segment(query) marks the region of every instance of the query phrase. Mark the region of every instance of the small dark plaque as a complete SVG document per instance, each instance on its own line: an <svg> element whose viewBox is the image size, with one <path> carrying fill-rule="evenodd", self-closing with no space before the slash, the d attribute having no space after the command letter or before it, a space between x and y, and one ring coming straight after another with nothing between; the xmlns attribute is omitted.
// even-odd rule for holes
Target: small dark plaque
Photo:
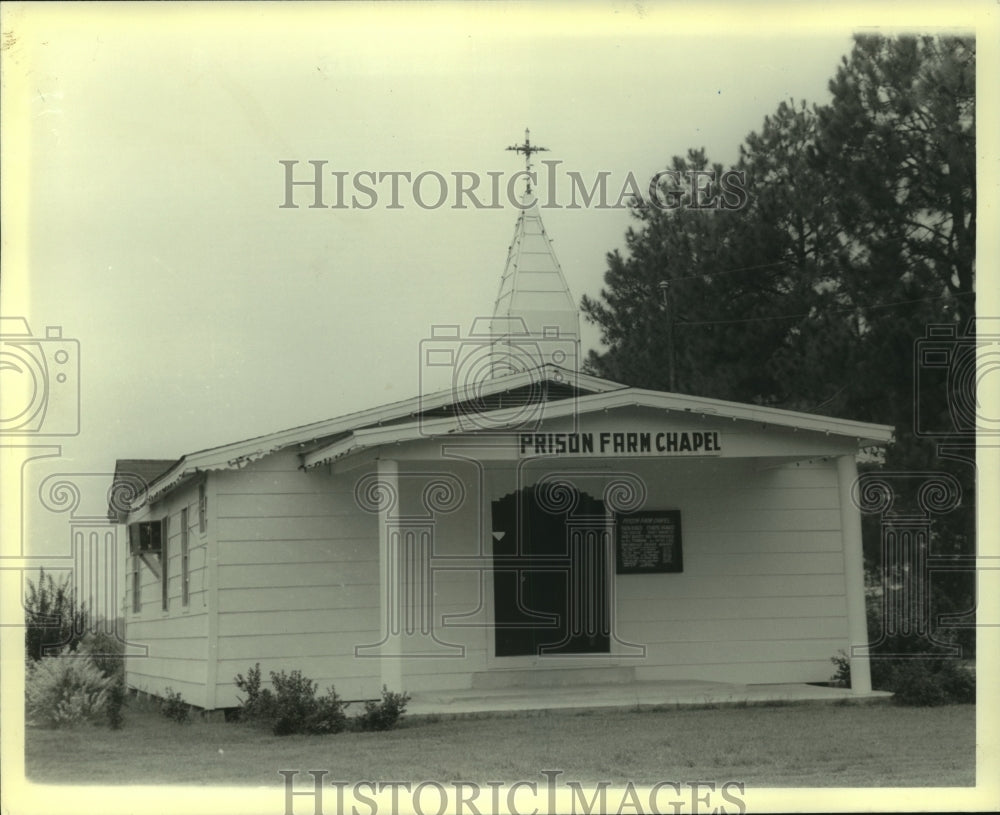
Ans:
<svg viewBox="0 0 1000 815"><path fill-rule="evenodd" d="M680 510L663 510L639 512L615 516L616 536L616 571L620 574L683 572L682 560Z"/></svg>

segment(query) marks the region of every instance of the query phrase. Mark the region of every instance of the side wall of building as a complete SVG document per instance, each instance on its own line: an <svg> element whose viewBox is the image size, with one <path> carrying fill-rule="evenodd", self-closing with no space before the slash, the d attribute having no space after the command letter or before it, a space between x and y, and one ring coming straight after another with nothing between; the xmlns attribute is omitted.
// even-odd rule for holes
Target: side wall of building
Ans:
<svg viewBox="0 0 1000 815"><path fill-rule="evenodd" d="M226 707L237 705L239 693L232 680L259 662L265 682L270 672L298 670L319 684L321 692L333 684L343 699L377 697L380 686L378 660L355 658L355 646L378 641L379 604L378 538L376 516L360 512L353 492L357 476L332 476L325 467L303 472L296 452L271 455L241 470L214 473L218 555L218 635L215 706Z"/></svg>
<svg viewBox="0 0 1000 815"><path fill-rule="evenodd" d="M127 543L124 549L126 638L129 644L125 679L129 687L163 697L168 688L182 696L185 701L205 708L209 701L206 678L209 661L210 569L212 542L209 525L201 520L200 513L208 510L208 503L201 503L199 490L206 482L199 480L184 485L164 499L132 514L130 521L168 521L163 542L165 553L161 556L147 556L148 563L130 556ZM187 599L184 590L185 576L183 551L185 521L187 552ZM163 575L157 576L147 563L166 570L166 593L164 597ZM138 607L135 601L138 580Z"/></svg>

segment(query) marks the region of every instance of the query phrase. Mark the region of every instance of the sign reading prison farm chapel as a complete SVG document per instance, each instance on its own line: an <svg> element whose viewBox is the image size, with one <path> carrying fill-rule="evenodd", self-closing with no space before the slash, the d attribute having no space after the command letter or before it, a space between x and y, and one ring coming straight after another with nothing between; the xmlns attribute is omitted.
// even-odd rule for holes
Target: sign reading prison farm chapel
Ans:
<svg viewBox="0 0 1000 815"><path fill-rule="evenodd" d="M722 451L719 431L679 431L669 432L603 431L599 432L571 432L523 433L519 435L519 451L522 456L543 455L671 456L678 455L719 455Z"/></svg>
<svg viewBox="0 0 1000 815"><path fill-rule="evenodd" d="M665 572L682 572L680 510L638 512L626 515L615 514L616 536L616 571L620 574L631 574Z"/></svg>

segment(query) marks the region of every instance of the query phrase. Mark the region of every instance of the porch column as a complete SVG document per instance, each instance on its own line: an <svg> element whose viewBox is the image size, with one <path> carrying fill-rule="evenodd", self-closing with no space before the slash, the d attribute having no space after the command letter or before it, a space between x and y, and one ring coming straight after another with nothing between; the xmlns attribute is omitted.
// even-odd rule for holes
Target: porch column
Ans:
<svg viewBox="0 0 1000 815"><path fill-rule="evenodd" d="M355 485L355 497L362 510L377 513L379 529L379 592L381 641L355 646L355 656L379 659L381 682L394 692L403 692L403 660L464 656L464 646L442 641L435 630L432 560L437 514L454 512L464 501L464 488L457 478L447 473L427 472L400 472L396 460L379 458L376 473L363 476ZM420 508L415 512L415 495L403 496L402 491L406 481L420 490Z"/></svg>
<svg viewBox="0 0 1000 815"><path fill-rule="evenodd" d="M837 464L845 574L849 640L849 653L852 691L857 694L871 693L871 683L864 581L864 570L860 510L853 501L852 490L858 476L855 454L838 456Z"/></svg>
<svg viewBox="0 0 1000 815"><path fill-rule="evenodd" d="M391 516L400 497L398 463L394 460L380 458L377 463L377 474L379 483L386 492L386 500L379 501L378 510L379 533L380 607L380 629L386 636L379 648L381 682L392 692L403 692L402 667L402 640L399 634L399 568L400 564L399 535Z"/></svg>

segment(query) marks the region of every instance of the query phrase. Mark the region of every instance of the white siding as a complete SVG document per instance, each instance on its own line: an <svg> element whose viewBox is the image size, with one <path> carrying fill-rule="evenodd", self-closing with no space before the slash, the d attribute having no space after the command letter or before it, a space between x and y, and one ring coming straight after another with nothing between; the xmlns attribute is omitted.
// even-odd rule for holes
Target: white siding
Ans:
<svg viewBox="0 0 1000 815"><path fill-rule="evenodd" d="M237 693L231 679L259 662L265 681L270 671L300 670L324 689L333 683L341 696L350 700L378 696L382 681L378 657L356 655L355 648L381 642L378 515L360 509L355 499L355 485L371 471L363 468L336 477L321 469L302 472L296 454L283 454L267 458L244 471L217 475L219 616L218 707L236 704ZM404 689L411 692L434 688L470 687L472 674L485 668L489 630L473 626L441 627L443 615L468 613L484 602L481 573L474 570L434 572L430 615L441 642L463 649L447 657L421 658L429 644L411 636L402 641ZM414 465L401 469L401 514L426 517L421 498L427 472L454 475L465 485L465 499L454 512L433 514L433 557L473 555L478 551L481 512L475 467L437 463L431 468ZM446 650L430 643L436 653Z"/></svg>
<svg viewBox="0 0 1000 815"><path fill-rule="evenodd" d="M238 704L233 678L259 662L265 682L270 672L299 670L319 684L321 692L332 684L346 700L377 696L380 685L378 660L355 658L354 646L378 640L379 606L377 517L360 512L353 497L356 475L336 477L321 469L303 472L295 452L272 455L241 471L218 473L216 479L218 539L218 626L217 707Z"/></svg>
<svg viewBox="0 0 1000 815"><path fill-rule="evenodd" d="M144 563L140 570L142 581L140 596L143 605L138 613L133 612L131 561L126 545L124 556L127 575L125 604L126 638L131 644L146 647L145 656L129 656L126 661L127 681L129 686L160 696L169 688L181 694L185 701L200 706L207 704L208 623L209 613L208 568L209 536L200 534L198 527L198 493L196 484L189 484L135 516L131 520L159 520L169 515L167 541L168 611L162 609L162 583ZM182 604L181 532L181 509L188 507L189 601L187 607Z"/></svg>
<svg viewBox="0 0 1000 815"><path fill-rule="evenodd" d="M149 645L149 657L129 660L129 684L158 693L170 685L192 703L225 708L239 703L233 678L259 662L263 672L299 669L323 689L332 684L346 700L376 697L382 685L380 659L356 655L356 648L382 641L379 516L358 507L354 487L374 466L334 475L325 468L302 471L296 450L267 457L242 469L209 474L209 533L199 535L197 481L148 510L150 519L170 514L170 611L161 611L159 585L144 567L142 613L128 615L128 638ZM831 656L847 645L847 612L836 462L825 450L812 461L785 465L772 458L577 460L573 465L590 481L582 487L599 498L610 472L633 473L646 485L645 509L678 509L681 513L684 569L682 573L615 575L615 636L646 648L644 658L600 657L602 663L634 666L637 679L703 679L743 683L825 681L832 672ZM532 463L516 481L513 461L490 464L485 496L479 495L480 471L471 463L452 460L414 461L403 454L432 449L426 442L399 451L400 500L397 517L429 517L421 498L429 475L453 476L465 487L465 498L453 511L432 513L431 621L438 643L416 636L403 637L402 690L415 691L471 687L474 673L525 668L525 659L492 657L492 606L490 501L556 467L551 460ZM791 431L727 434L726 444L759 457L794 448ZM190 607L180 606L179 516L184 505L189 507L191 570ZM827 446L832 457L844 442L809 438L807 448ZM429 658L426 652L443 653L448 645L462 648L448 657Z"/></svg>
<svg viewBox="0 0 1000 815"><path fill-rule="evenodd" d="M832 459L768 469L756 468L753 459L703 467L689 466L672 478L669 466L648 467L643 474L649 491L648 508L681 510L684 570L680 574L617 575L618 633L624 640L647 646L646 657L636 663L638 679L689 678L748 683L826 681L833 672L830 657L847 645L847 617L836 464Z"/></svg>

